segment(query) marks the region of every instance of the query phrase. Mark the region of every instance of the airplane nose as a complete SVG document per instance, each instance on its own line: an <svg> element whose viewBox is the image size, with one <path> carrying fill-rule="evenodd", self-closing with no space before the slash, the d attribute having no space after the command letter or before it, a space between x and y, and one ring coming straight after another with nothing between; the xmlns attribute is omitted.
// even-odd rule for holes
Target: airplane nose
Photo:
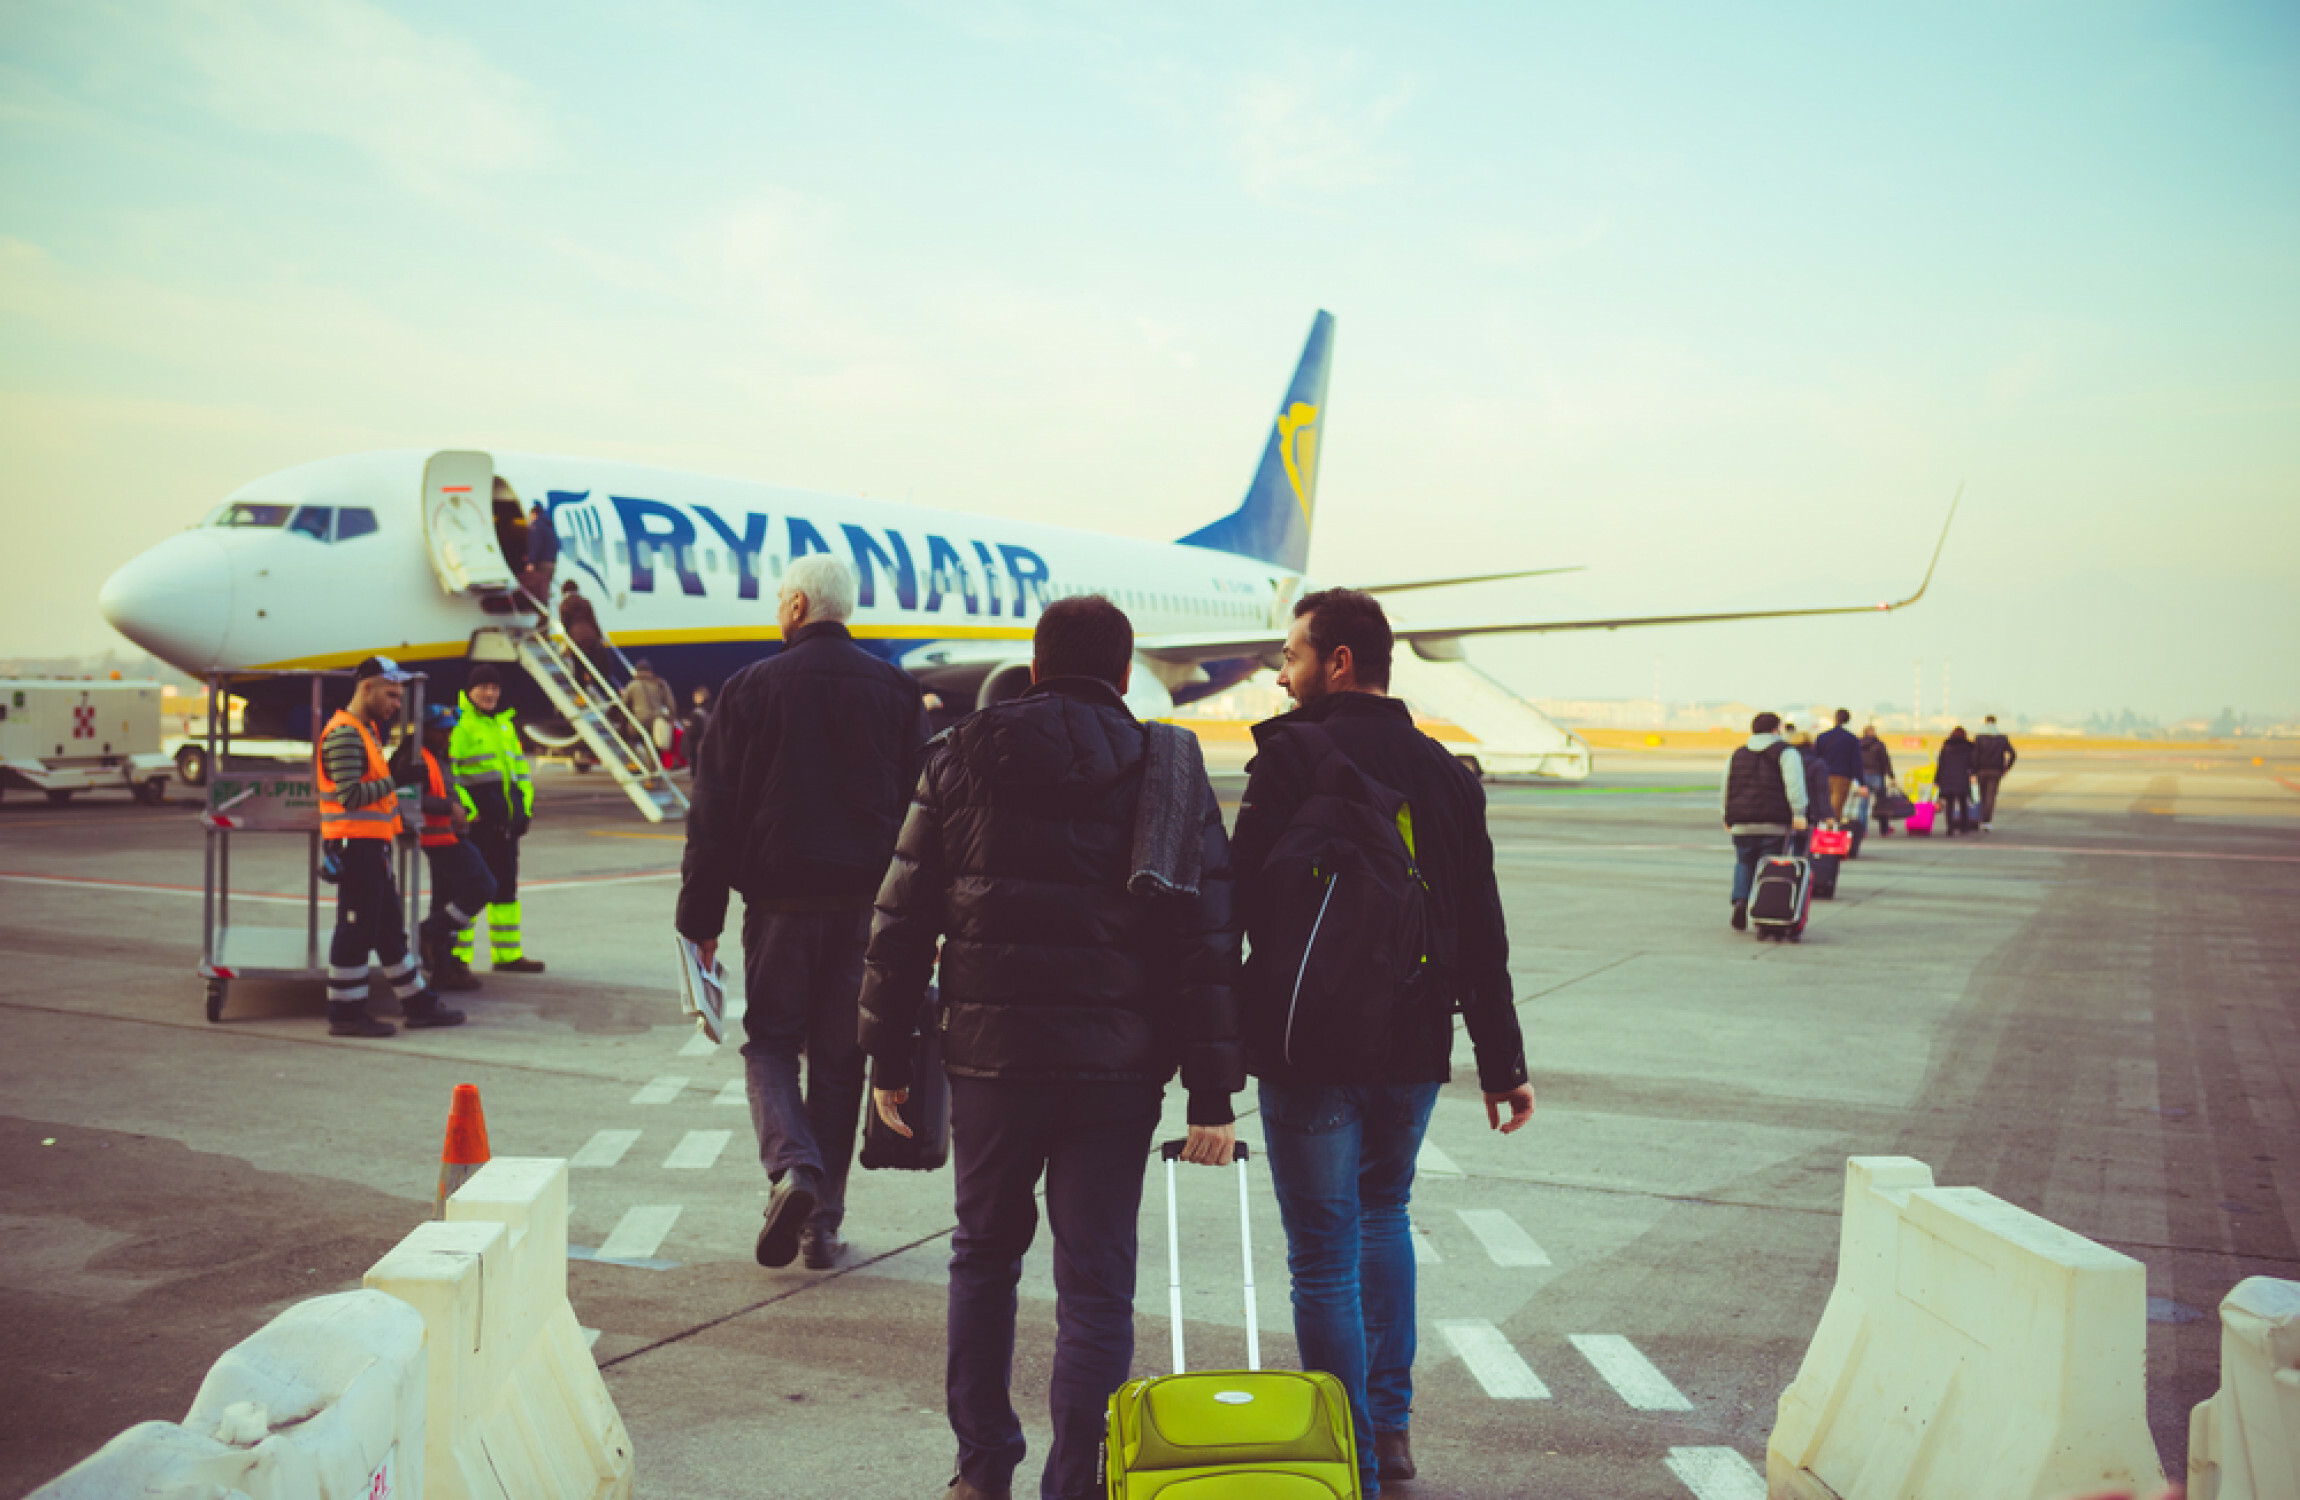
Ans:
<svg viewBox="0 0 2300 1500"><path fill-rule="evenodd" d="M106 620L125 637L181 670L198 675L220 664L229 628L233 580L230 554L216 537L196 531L173 536L130 561L107 580L99 596L99 607Z"/></svg>

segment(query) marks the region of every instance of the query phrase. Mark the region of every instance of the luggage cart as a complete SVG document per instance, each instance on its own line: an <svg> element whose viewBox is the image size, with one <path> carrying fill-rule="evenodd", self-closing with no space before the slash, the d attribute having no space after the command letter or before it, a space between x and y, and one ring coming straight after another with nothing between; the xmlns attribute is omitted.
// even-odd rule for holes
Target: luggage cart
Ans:
<svg viewBox="0 0 2300 1500"><path fill-rule="evenodd" d="M323 840L312 756L324 722L324 685L329 679L351 681L350 672L212 674L207 680L206 786L201 975L206 987L205 1012L209 1023L221 1023L230 983L235 980L326 981L328 935L320 928ZM303 919L299 926L234 923L231 902L231 851L235 834L302 835L306 847ZM312 750L299 764L271 758L232 760L231 688L258 679L309 676ZM397 848L397 876L411 943L421 918L423 861L414 841L402 841ZM417 673L410 683L400 734L420 738L425 678Z"/></svg>

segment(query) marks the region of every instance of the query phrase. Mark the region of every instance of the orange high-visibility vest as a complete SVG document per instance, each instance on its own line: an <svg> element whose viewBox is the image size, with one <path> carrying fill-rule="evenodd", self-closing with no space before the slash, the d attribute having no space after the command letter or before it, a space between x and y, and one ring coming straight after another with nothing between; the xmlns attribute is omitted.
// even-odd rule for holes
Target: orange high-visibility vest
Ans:
<svg viewBox="0 0 2300 1500"><path fill-rule="evenodd" d="M423 813L420 844L424 848L451 846L459 842L452 813ZM432 752L426 749L422 752L426 770L429 795L444 802L449 796L442 768Z"/></svg>
<svg viewBox="0 0 2300 1500"><path fill-rule="evenodd" d="M339 787L328 778L323 750L325 740L340 725L349 724L358 730L365 749L366 765L361 780L389 779L390 770L376 740L366 725L341 709L328 722L315 747L315 779L320 801L323 837L330 839L367 838L394 839L401 830L397 795L356 810L346 810L341 800Z"/></svg>

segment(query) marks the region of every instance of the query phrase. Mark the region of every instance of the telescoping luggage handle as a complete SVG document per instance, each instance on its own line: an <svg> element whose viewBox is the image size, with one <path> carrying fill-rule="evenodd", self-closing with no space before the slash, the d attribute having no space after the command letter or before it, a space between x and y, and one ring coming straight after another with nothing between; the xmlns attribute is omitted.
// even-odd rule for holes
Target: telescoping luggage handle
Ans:
<svg viewBox="0 0 2300 1500"><path fill-rule="evenodd" d="M1160 1152L1165 1165L1169 1251L1169 1301L1174 1373L1185 1373L1184 1341L1175 1167L1187 1143L1181 1139L1164 1142ZM1249 1145L1239 1140L1232 1147L1239 1193L1243 1271L1243 1299L1247 1334L1248 1370L1260 1370L1258 1320L1251 1241L1250 1210L1246 1166L1249 1156Z"/></svg>

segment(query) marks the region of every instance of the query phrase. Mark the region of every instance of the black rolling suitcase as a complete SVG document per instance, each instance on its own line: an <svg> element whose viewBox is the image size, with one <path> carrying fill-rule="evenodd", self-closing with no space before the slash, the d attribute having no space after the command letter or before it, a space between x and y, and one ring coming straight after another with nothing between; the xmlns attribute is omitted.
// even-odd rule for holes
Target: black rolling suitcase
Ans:
<svg viewBox="0 0 2300 1500"><path fill-rule="evenodd" d="M1810 864L1789 852L1794 839L1784 840L1784 854L1765 858L1758 867L1749 908L1750 921L1758 940L1798 942L1807 920L1811 891Z"/></svg>

